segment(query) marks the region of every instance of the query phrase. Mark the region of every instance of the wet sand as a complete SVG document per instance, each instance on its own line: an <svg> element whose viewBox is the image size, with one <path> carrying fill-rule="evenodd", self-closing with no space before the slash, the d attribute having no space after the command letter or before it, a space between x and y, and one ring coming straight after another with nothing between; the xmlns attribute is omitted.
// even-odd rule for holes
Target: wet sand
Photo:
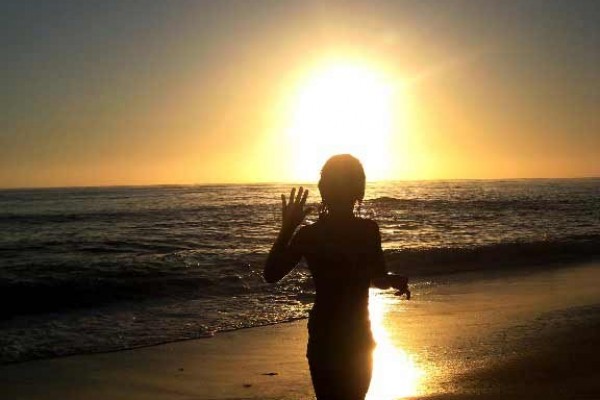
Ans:
<svg viewBox="0 0 600 400"><path fill-rule="evenodd" d="M375 354L375 369L369 399L421 398L442 399L498 399L502 398L591 399L600 397L600 365L597 359L600 348L600 292L600 264L596 263L529 273L489 275L478 273L441 277L416 285L412 301L399 300L389 293L373 292L371 300L372 325L378 344ZM2 398L16 399L313 399L313 394L305 358L306 324L305 320L289 323L217 334L214 338L174 343L135 350L34 361L0 367Z"/></svg>

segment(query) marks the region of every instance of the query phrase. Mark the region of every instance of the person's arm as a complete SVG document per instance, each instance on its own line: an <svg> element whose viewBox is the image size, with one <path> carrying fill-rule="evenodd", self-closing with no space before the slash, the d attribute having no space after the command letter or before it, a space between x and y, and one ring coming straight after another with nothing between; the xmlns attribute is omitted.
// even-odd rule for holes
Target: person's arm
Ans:
<svg viewBox="0 0 600 400"><path fill-rule="evenodd" d="M278 237L273 245L266 261L263 274L266 281L270 283L278 282L294 268L302 255L298 248L299 237L299 233L294 236L294 232L304 219L309 210L305 210L304 207L308 194L308 190L304 190L301 186L296 197L295 195L296 189L292 188L288 204L284 195L282 195L282 225Z"/></svg>
<svg viewBox="0 0 600 400"><path fill-rule="evenodd" d="M410 299L410 292L408 288L408 279L407 277L387 272L381 244L381 238L378 225L373 222L374 254L372 265L374 273L371 282L371 286L381 289L386 289L393 288L397 290L396 295L406 294L407 299Z"/></svg>

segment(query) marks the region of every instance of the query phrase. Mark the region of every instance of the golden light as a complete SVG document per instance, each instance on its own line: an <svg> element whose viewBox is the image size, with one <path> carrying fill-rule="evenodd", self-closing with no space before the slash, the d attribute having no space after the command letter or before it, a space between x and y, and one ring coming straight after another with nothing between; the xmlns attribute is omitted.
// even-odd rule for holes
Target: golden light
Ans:
<svg viewBox="0 0 600 400"><path fill-rule="evenodd" d="M385 315L389 306L394 303L382 296L376 296L371 292L369 307L372 331L377 345L373 354L373 375L367 398L369 400L390 400L420 395L420 389L425 373L415 362L410 354L392 343L388 330L385 324Z"/></svg>
<svg viewBox="0 0 600 400"><path fill-rule="evenodd" d="M294 156L294 180L314 180L323 164L332 154L351 153L362 161L369 181L388 178L390 159L390 138L393 128L396 94L395 85L384 73L366 64L347 62L336 62L320 68L301 84L292 108L292 115L289 133Z"/></svg>

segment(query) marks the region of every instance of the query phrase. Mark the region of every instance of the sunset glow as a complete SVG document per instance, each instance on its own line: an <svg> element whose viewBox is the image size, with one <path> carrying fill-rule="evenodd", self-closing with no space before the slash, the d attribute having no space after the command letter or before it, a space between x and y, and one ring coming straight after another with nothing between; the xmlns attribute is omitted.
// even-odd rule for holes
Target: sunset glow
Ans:
<svg viewBox="0 0 600 400"><path fill-rule="evenodd" d="M478 2L465 10L461 2L424 2L392 1L333 4L318 2L153 2L101 3L52 1L40 6L31 2L9 2L3 9L7 22L0 28L7 39L2 97L5 110L0 133L0 187L95 186L168 184L291 183L315 182L325 159L336 153L351 152L364 163L368 181L387 180L543 178L591 177L600 175L596 149L600 147L598 100L600 81L597 72L600 47L595 3L572 5L568 2L554 2L540 13L536 2Z"/></svg>

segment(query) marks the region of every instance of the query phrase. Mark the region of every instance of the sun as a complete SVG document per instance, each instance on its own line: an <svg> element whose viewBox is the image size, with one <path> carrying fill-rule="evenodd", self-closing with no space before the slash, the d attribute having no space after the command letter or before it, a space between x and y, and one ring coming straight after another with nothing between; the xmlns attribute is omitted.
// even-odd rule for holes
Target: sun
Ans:
<svg viewBox="0 0 600 400"><path fill-rule="evenodd" d="M349 62L337 62L319 68L308 77L300 86L293 105L289 136L294 157L293 179L303 181L314 180L325 161L334 154L349 153L359 158L364 166L368 180L376 180L388 178L390 162L390 138L393 127L393 120L397 97L391 80L382 72L369 65Z"/></svg>

